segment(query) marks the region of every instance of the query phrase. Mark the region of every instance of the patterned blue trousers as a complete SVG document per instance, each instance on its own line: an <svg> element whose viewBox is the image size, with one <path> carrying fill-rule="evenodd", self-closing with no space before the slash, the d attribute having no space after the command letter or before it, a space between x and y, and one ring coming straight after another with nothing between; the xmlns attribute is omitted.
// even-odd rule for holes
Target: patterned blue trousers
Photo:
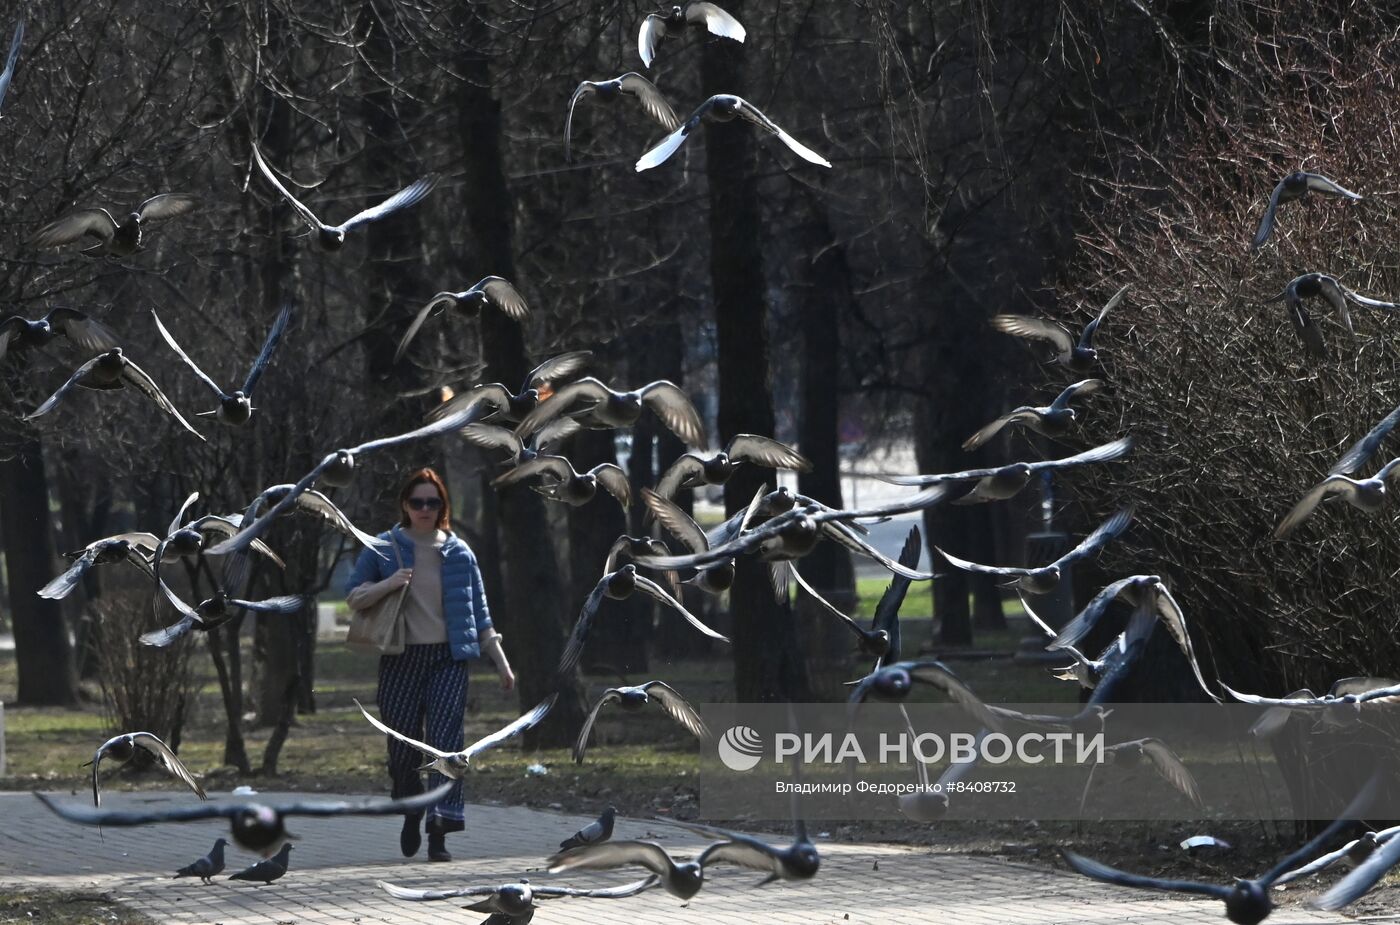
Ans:
<svg viewBox="0 0 1400 925"><path fill-rule="evenodd" d="M453 660L448 643L425 645L407 645L402 655L381 655L377 699L382 721L390 728L444 751L460 751L464 746L463 722L468 681L467 662ZM433 771L426 789L418 769L431 758L392 737L388 739L388 768L392 783L391 797L397 799L418 795L445 782L447 778ZM443 832L461 831L464 827L463 781L458 780L445 798L428 812L428 830Z"/></svg>

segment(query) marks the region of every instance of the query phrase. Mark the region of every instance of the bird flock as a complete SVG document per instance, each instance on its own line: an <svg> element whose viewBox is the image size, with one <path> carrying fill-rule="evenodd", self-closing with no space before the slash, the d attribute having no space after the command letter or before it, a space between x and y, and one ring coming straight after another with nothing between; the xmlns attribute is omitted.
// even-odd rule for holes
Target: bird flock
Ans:
<svg viewBox="0 0 1400 925"><path fill-rule="evenodd" d="M785 599L792 583L852 633L858 653L875 661L847 695L852 721L867 698L902 704L921 685L941 692L967 712L985 734L1009 722L1104 729L1114 695L1143 661L1147 642L1160 625L1173 640L1205 697L1219 702L1197 660L1184 613L1158 575L1132 575L1110 583L1058 631L1041 621L1028 599L1054 591L1069 567L1093 557L1130 528L1134 509L1122 508L1054 562L1026 567L985 566L937 549L947 567L995 576L1021 595L1027 614L1074 663L1055 675L1089 690L1088 704L1074 716L1030 716L984 703L945 663L904 653L897 616L910 582L935 579L918 568L922 543L916 527L895 560L870 545L866 524L939 506L1011 499L1033 476L1122 461L1135 449L1132 435L1058 458L945 473L887 476L908 492L879 505L838 509L784 487L758 490L747 508L706 532L674 500L682 491L725 483L739 465L804 472L812 465L800 452L765 435L737 434L711 453L703 419L683 389L665 380L622 390L590 374L591 353L576 350L544 360L517 389L482 382L448 397L415 429L331 450L300 480L267 487L240 512L192 516L200 493L191 494L162 533L130 532L97 539L69 555L73 564L38 593L62 599L92 567L127 562L151 582L153 606L166 625L139 638L147 647L169 647L195 630L212 630L241 611L292 614L308 605L305 594L246 600L250 556L283 563L261 536L283 514L304 513L383 556L386 543L360 529L322 490L348 486L361 456L453 433L504 458L495 487L526 485L550 500L578 507L595 501L599 488L624 509L634 504L632 486L616 464L579 472L560 449L578 429L628 429L648 411L690 448L639 498L659 536L621 536L607 551L601 576L581 607L556 670L559 685L568 685L605 603L641 593L709 638L729 642L686 608L683 588L719 595L732 586L737 558L751 555L768 565L775 593ZM329 802L210 801L196 778L165 743L149 732L130 732L102 742L91 761L92 808L36 794L52 811L74 822L112 827L226 818L232 836L175 874L208 882L225 867L224 849L233 843L264 858L229 879L271 884L289 870L288 817L414 813L441 800L451 784L409 799ZM640 867L647 877L624 887L585 889L518 882L447 889L413 889L382 883L388 895L413 902L467 897L495 923L527 923L541 900L559 897L624 898L658 886L684 901L698 895L708 866L728 864L764 873L766 882L811 880L821 859L794 802L792 843L777 846L728 829L677 822L710 842L695 858L676 858L654 840L612 840L615 809L564 840L545 864L550 873ZM1270 888L1344 861L1360 865L1319 902L1336 909L1360 896L1400 859L1396 829L1368 833L1327 855L1321 852L1375 797L1375 779L1331 826L1262 877L1225 886L1140 877L1066 851L1067 863L1086 876L1132 887L1190 892L1222 899L1232 922L1254 925L1271 911ZM0 318L0 357L62 338L86 357L59 388L23 420L51 416L74 390L136 390L194 438L206 439L124 349L118 333L78 310L60 308L35 321L14 314ZM740 96L715 94L682 121L650 79L632 71L610 80L581 82L567 103L564 147L569 158L578 103L630 96L668 133L636 161L637 172L661 166L706 122L746 121L775 136L804 162L832 166ZM200 205L192 195L162 191L118 219L105 208L84 206L35 231L29 242L42 249L91 242L86 253L122 257L141 253L149 226L177 219ZM891 572L891 582L868 627L822 598L794 567L824 539L878 562ZM1400 420L1399 407L1345 454L1279 523L1282 538L1333 495L1367 511L1377 510L1400 459L1390 461L1372 478L1354 479ZM204 371L153 311L160 337L218 403L193 415L233 429L251 426L256 386L270 370L295 318L295 304L286 301L240 387L229 393ZM255 144L249 154L259 173L328 253L345 248L349 232L421 204L442 180L432 173L338 224L330 224L290 192ZM1104 378L1089 377L1066 386L1047 406L1018 406L977 430L962 445L970 452L1013 430L1057 440L1073 439L1085 404L1107 388ZM1320 699L1307 690L1274 699L1223 690L1241 701L1268 707L1254 733L1273 735L1298 714L1353 718L1364 704L1400 697L1400 686L1378 679L1349 679ZM198 797L199 803L134 810L101 807L101 763L129 761L143 750ZM1020 315L996 315L993 329L1052 346L1054 363L1081 377L1100 366L1094 339L1128 290L1123 286L1076 336L1057 323ZM530 307L511 281L490 275L464 290L439 292L414 315L393 357L400 361L429 319L447 309L471 318L489 307L518 323L528 321ZM687 2L647 16L638 33L638 53L648 69L664 44L701 29L722 41L744 42L745 27L713 2ZM599 712L610 705L630 713L654 704L702 743L712 735L692 705L670 683L657 679L607 690L586 715L572 754L582 763ZM1304 302L1320 295L1350 330L1349 304L1393 310L1399 306L1357 294L1329 275L1309 273L1290 281L1280 295L1310 356L1327 350ZM543 722L559 696L555 692L509 724L450 754L386 726L356 701L370 727L422 751L429 769L460 780L476 757ZM1251 247L1267 243L1284 204L1315 196L1362 198L1319 173L1284 177L1274 190ZM1199 791L1179 758L1159 739L1132 739L1109 747L1115 758L1148 761L1169 784L1199 804ZM916 762L922 792L898 800L909 819L929 823L947 815L949 787L930 793L927 768ZM162 566L190 563L216 589L208 599L185 602L162 577ZM1130 607L1125 627L1095 660L1075 645L1116 617L1115 600ZM0 79L0 105L14 76L25 35L19 23ZM971 772L972 762L949 766L943 784Z"/></svg>

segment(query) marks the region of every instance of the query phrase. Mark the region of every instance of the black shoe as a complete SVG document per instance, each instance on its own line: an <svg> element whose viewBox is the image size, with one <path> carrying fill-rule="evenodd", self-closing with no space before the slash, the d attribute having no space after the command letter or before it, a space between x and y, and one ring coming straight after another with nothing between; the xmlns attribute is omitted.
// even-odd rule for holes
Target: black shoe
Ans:
<svg viewBox="0 0 1400 925"><path fill-rule="evenodd" d="M421 837L419 826L423 817L423 813L412 813L405 815L400 838L401 851L405 857L411 857L417 854L421 846Z"/></svg>
<svg viewBox="0 0 1400 925"><path fill-rule="evenodd" d="M439 833L430 833L428 855L430 861L439 862L450 862L452 858L445 845L445 834Z"/></svg>

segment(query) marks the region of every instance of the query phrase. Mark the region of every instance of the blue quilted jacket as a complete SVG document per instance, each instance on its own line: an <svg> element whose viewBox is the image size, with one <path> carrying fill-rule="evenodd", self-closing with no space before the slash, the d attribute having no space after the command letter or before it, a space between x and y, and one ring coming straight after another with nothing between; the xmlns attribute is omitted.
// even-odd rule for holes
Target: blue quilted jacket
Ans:
<svg viewBox="0 0 1400 925"><path fill-rule="evenodd" d="M448 640L454 660L463 660L480 656L479 637L492 626L481 575L475 555L462 539L449 532L441 550L442 558L443 611L446 619ZM380 581L390 576L400 567L391 550L386 550L387 557L365 548L360 554L345 587L346 595L361 584ZM404 568L413 568L415 547L411 539L397 525L379 535L380 539L391 540L397 544Z"/></svg>

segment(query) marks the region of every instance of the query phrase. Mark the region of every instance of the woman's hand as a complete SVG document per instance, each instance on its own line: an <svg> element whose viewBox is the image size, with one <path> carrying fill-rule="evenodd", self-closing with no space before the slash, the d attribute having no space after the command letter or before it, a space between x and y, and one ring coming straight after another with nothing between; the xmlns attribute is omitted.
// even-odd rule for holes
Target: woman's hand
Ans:
<svg viewBox="0 0 1400 925"><path fill-rule="evenodd" d="M516 679L514 674L508 662L502 661L497 667L501 685L503 691L510 691L514 688Z"/></svg>
<svg viewBox="0 0 1400 925"><path fill-rule="evenodd" d="M412 568L400 568L383 581L389 591L400 589L410 583L412 573Z"/></svg>

